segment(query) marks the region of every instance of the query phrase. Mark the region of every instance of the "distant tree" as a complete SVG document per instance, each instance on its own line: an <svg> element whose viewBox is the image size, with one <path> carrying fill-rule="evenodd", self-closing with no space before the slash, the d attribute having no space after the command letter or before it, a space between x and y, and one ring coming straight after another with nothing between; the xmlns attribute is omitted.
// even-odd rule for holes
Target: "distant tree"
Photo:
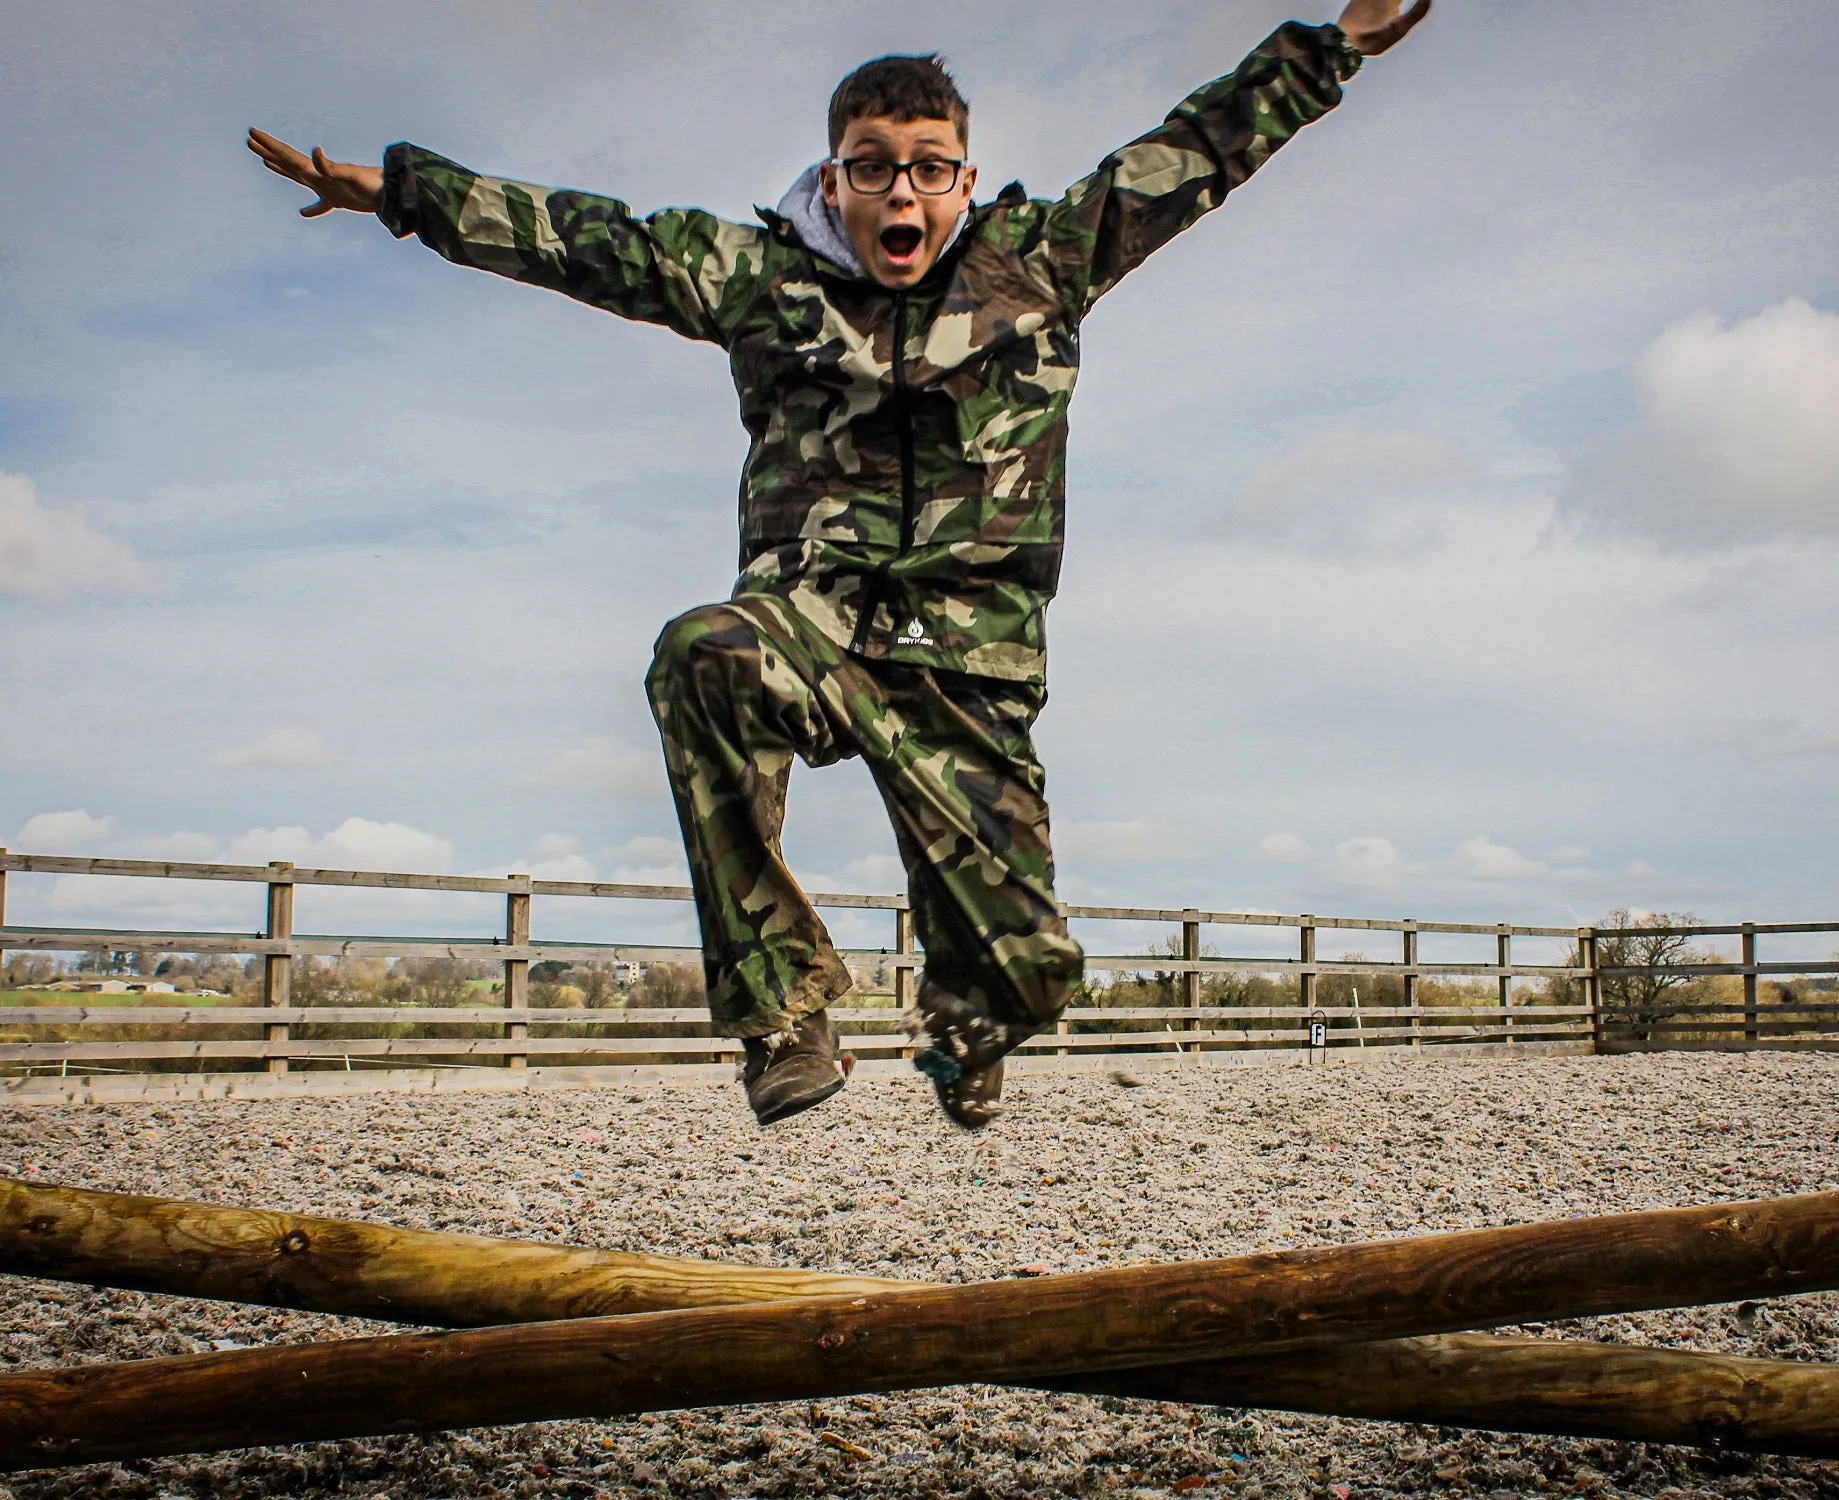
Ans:
<svg viewBox="0 0 1839 1500"><path fill-rule="evenodd" d="M635 1007L686 1009L696 1008L706 1004L706 992L701 967L689 964L655 963L650 965L632 991L631 1005Z"/></svg>
<svg viewBox="0 0 1839 1500"><path fill-rule="evenodd" d="M1293 978L1274 978L1263 974L1222 973L1208 975L1203 986L1203 1002L1209 1006L1240 1008L1257 1008L1291 1006L1297 1004L1297 987Z"/></svg>
<svg viewBox="0 0 1839 1500"><path fill-rule="evenodd" d="M1136 1005L1159 1005L1175 1006L1181 1004L1181 981L1184 976L1178 971L1155 970L1153 974L1154 998L1142 998L1129 1002ZM1169 934L1149 945L1145 951L1148 956L1181 959L1185 957L1184 935L1178 932ZM1219 957L1218 948L1202 943L1199 956L1203 958Z"/></svg>
<svg viewBox="0 0 1839 1500"><path fill-rule="evenodd" d="M1620 935L1596 937L1596 963L1599 970L1628 968L1644 971L1630 974L1604 974L1599 981L1602 1005L1632 1012L1628 1019L1638 1040L1648 1040L1655 1024L1673 1015L1681 997L1666 999L1698 978L1690 972L1672 972L1685 966L1717 961L1715 954L1693 945L1689 935L1677 929L1699 926L1699 919L1689 912L1649 913L1636 916L1627 908L1615 908L1596 923L1597 932ZM1548 983L1547 997L1554 1004L1583 1004L1584 998L1580 981L1560 978ZM1567 966L1576 967L1583 961L1575 944L1566 958Z"/></svg>
<svg viewBox="0 0 1839 1500"><path fill-rule="evenodd" d="M592 1008L611 1008L617 1006L619 999L612 973L606 968L597 964L577 965L571 973L572 983L580 989L586 1006Z"/></svg>
<svg viewBox="0 0 1839 1500"><path fill-rule="evenodd" d="M290 998L292 1004L301 1007L324 1006L352 1002L342 983L341 966L335 961L325 961L309 956L295 957L291 965Z"/></svg>
<svg viewBox="0 0 1839 1500"><path fill-rule="evenodd" d="M4 971L4 988L37 987L53 983L60 973L59 963L53 955L41 953L15 952L6 961Z"/></svg>
<svg viewBox="0 0 1839 1500"><path fill-rule="evenodd" d="M394 967L390 983L395 993L391 996L396 1002L426 1006L452 1007L465 1004L470 992L468 966L447 958L400 959Z"/></svg>
<svg viewBox="0 0 1839 1500"><path fill-rule="evenodd" d="M1365 1006L1401 1006L1404 1000L1402 979L1397 975L1330 973L1319 976L1316 988L1317 1004L1325 1008L1353 1008L1356 1001ZM1361 951L1344 952L1338 962L1367 963L1367 956Z"/></svg>

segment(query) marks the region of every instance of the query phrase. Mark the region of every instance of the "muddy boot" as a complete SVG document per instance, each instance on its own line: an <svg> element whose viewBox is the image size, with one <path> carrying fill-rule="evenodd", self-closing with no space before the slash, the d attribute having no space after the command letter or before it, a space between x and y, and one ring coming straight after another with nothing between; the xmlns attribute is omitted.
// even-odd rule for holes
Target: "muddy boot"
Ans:
<svg viewBox="0 0 1839 1500"><path fill-rule="evenodd" d="M977 1006L928 985L922 985L917 1019L931 1045L915 1053L914 1067L932 1080L941 1109L958 1125L973 1130L984 1128L999 1112L1005 1055L1035 1032L1034 1027L993 1019Z"/></svg>
<svg viewBox="0 0 1839 1500"><path fill-rule="evenodd" d="M749 1103L762 1126L790 1117L822 1102L843 1088L847 1075L838 1058L836 1029L826 1011L818 1011L795 1022L792 1032L765 1038L743 1038L744 1061L741 1078L746 1087Z"/></svg>
<svg viewBox="0 0 1839 1500"><path fill-rule="evenodd" d="M1005 1069L1003 1060L999 1059L988 1067L974 1072L962 1072L950 1081L931 1074L937 1100L945 1114L956 1124L967 1130L981 1130L1002 1112L1000 1097Z"/></svg>

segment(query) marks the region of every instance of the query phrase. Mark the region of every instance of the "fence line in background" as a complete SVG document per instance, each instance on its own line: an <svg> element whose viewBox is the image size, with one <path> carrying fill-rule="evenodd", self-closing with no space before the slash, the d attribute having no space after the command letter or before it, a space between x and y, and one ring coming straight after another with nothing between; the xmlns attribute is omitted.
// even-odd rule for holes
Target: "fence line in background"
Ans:
<svg viewBox="0 0 1839 1500"><path fill-rule="evenodd" d="M286 862L242 865L13 854L0 848L0 950L110 951L238 955L263 959L262 1006L86 1005L8 1007L0 1023L77 1030L83 1038L0 1043L0 1068L116 1073L123 1063L223 1062L285 1076L297 1062L313 1073L361 1064L498 1070L500 1087L532 1071L589 1075L733 1056L740 1044L707 1035L705 1010L532 1008L529 971L535 962L698 962L700 953L680 946L531 941L532 902L536 896L689 902L689 887L299 868ZM1150 908L1063 906L1069 919L1179 924L1179 949L1166 955L1093 954L1087 968L1118 973L1153 971L1174 981L1178 1003L1149 1007L1079 1006L1022 1052L1028 1065L1080 1066L1157 1051L1209 1062L1230 1051L1323 1053L1348 1047L1487 1045L1580 1051L1839 1045L1839 1008L1790 996L1765 1004L1759 978L1839 974L1839 963L1759 962L1758 937L1839 932L1839 923L1740 923L1665 930L1682 937L1737 936L1741 960L1603 965L1602 943L1653 935L1655 929L1600 929ZM6 922L7 873L243 882L266 887L266 921L260 933L16 927ZM494 1007L300 1006L290 1003L294 958L490 958L502 966L501 1004ZM295 891L299 886L504 895L503 936L434 938L299 933L295 927ZM819 907L890 912L895 926L889 948L841 950L858 967L871 962L892 971L894 1007L835 1008L853 1051L889 1064L912 1051L893 1018L912 1004L919 955L906 896L816 892ZM1202 1002L1208 975L1294 975L1298 1005L1209 1007ZM1203 927L1295 929L1294 958L1205 955ZM1332 975L1397 979L1403 1005L1364 1003L1328 1013L1319 1004L1319 980ZM1673 986L1741 976L1740 1000L1625 1003L1631 982L1658 978ZM1323 931L1399 933L1398 960L1318 957ZM1492 938L1493 962L1423 962L1419 942L1423 933ZM1493 1006L1421 1004L1423 979L1492 979L1497 987ZM490 1028L492 1035L297 1037L294 1027ZM1575 983L1574 1004L1513 1003L1515 980ZM1562 939L1572 946L1565 964L1516 963L1514 938ZM181 1034L92 1042L87 1034L103 1028L175 1029ZM624 1067L553 1066L584 1057L625 1059ZM573 1035L531 1036L531 1026L568 1028ZM258 1029L259 1038L223 1037L221 1028ZM260 1075L222 1072L247 1086ZM175 1075L143 1072L170 1085Z"/></svg>

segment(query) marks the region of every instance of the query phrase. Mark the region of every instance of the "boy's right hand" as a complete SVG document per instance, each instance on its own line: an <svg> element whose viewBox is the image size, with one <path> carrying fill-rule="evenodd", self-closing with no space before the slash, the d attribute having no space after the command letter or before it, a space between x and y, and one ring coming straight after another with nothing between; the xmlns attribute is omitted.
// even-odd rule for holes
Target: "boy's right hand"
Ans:
<svg viewBox="0 0 1839 1500"><path fill-rule="evenodd" d="M338 208L374 214L381 207L383 174L380 168L333 161L319 147L314 147L310 157L261 130L251 126L247 140L248 147L272 171L318 194L318 201L299 210L303 217L317 217Z"/></svg>
<svg viewBox="0 0 1839 1500"><path fill-rule="evenodd" d="M1376 56L1390 49L1415 27L1431 9L1431 0L1417 0L1401 14L1402 0L1349 0L1337 23L1352 44L1365 56Z"/></svg>

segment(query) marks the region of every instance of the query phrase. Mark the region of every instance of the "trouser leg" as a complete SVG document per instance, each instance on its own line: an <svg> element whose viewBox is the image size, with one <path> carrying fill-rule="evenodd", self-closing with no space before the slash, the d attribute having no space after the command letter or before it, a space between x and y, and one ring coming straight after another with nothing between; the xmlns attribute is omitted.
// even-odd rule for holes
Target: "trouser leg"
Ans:
<svg viewBox="0 0 1839 1500"><path fill-rule="evenodd" d="M699 608L669 623L659 638L647 684L688 857L701 934L711 1018L721 1034L758 1038L787 1030L799 1017L823 1010L852 982L821 920L786 867L779 844L792 757L827 764L847 753L810 680L810 662L795 663L766 616L737 604Z"/></svg>
<svg viewBox="0 0 1839 1500"><path fill-rule="evenodd" d="M1046 1027L1061 1014L1083 971L1083 953L1057 909L1043 772L1032 745L1032 725L1045 700L1044 688L952 673L895 669L876 673L888 690L887 723L863 738L863 748L892 817L909 880L916 932L926 952L920 999L925 1008L929 990L942 991L1025 1035Z"/></svg>

